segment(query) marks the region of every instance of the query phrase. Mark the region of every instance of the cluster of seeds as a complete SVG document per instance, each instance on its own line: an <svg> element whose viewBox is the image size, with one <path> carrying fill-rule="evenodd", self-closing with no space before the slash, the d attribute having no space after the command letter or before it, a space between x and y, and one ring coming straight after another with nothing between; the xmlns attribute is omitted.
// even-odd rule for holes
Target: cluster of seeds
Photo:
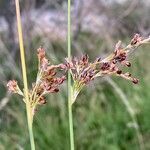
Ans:
<svg viewBox="0 0 150 150"><path fill-rule="evenodd" d="M37 105L41 105L46 104L46 102L45 95L51 93L56 93L59 91L59 87L66 79L67 78L63 75L62 75L59 77L58 78L57 73L60 69L61 71L61 65L51 65L49 61L48 60L45 55L45 51L43 48L39 48L37 51L39 65L36 82L32 84L32 88L29 92L29 97L30 103L33 113L37 110ZM11 93L17 93L23 96L23 99L25 103L24 93L23 95L23 93L20 89L17 83L18 82L14 80L10 80L7 85L8 89Z"/></svg>
<svg viewBox="0 0 150 150"><path fill-rule="evenodd" d="M61 64L57 65L51 65L45 55L45 51L43 48L39 48L38 51L38 56L39 64L37 78L35 83L33 83L32 88L29 93L31 107L35 112L37 104L38 105L44 104L46 103L45 94L54 93L58 92L59 90L59 86L63 83L67 76L63 75L61 77L57 77L57 73L59 70L67 72L69 70L71 73L73 80L73 84L72 93L73 91L72 104L76 99L76 98L81 90L86 85L91 81L98 77L102 77L106 76L115 75L131 81L135 84L139 83L138 82L138 79L133 77L132 76L129 72L125 72L125 73L121 70L121 66L131 67L131 63L128 60L128 58L129 54L142 44L150 43L150 37L146 38L142 38L139 34L135 34L130 43L130 44L125 47L123 47L121 41L117 43L113 52L105 58L96 58L94 62L89 62L89 58L88 55L85 55L80 58L79 59L75 57L71 59L72 58L67 58L65 62ZM9 81L7 85L10 92L15 93L17 93L23 96L24 96L23 92L20 89L16 81L12 80L13 81Z"/></svg>
<svg viewBox="0 0 150 150"><path fill-rule="evenodd" d="M77 96L83 87L91 81L98 77L102 77L106 76L115 75L131 81L135 84L137 84L139 80L136 78L132 77L131 73L127 72L124 73L120 68L121 68L121 66L131 67L131 64L127 59L130 53L138 47L143 44L150 43L150 37L148 38L142 38L139 34L135 34L130 43L130 44L125 47L122 47L122 45L121 41L120 41L116 44L115 49L108 57L104 58L98 58L93 62L89 62L89 58L88 55L85 55L78 59L75 57L71 60L70 59L66 59L66 64L65 62L64 68L66 68L66 70L70 70L71 74L73 78L74 83L73 85L73 89L72 89L74 94L73 101L74 102Z"/></svg>

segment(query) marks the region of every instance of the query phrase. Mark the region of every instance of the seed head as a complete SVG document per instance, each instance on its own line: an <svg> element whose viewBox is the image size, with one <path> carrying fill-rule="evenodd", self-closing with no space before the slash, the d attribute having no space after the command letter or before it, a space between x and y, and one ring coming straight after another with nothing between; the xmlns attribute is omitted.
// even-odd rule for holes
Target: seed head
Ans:
<svg viewBox="0 0 150 150"><path fill-rule="evenodd" d="M9 92L13 93L17 93L18 91L18 87L17 89L18 86L17 81L13 80L10 80L9 82L8 80L7 87L9 91Z"/></svg>
<svg viewBox="0 0 150 150"><path fill-rule="evenodd" d="M142 40L142 36L141 38L140 34L135 34L132 40L131 41L131 45L135 45L141 42Z"/></svg>
<svg viewBox="0 0 150 150"><path fill-rule="evenodd" d="M40 47L37 51L37 53L39 61L41 61L44 57L45 59L45 52L44 48Z"/></svg>
<svg viewBox="0 0 150 150"><path fill-rule="evenodd" d="M37 76L37 79L35 83L32 83L32 89L29 90L29 99L31 107L33 114L34 115L37 110L37 105L42 105L47 103L45 96L45 94L55 93L59 92L59 87L66 79L65 75L58 75L58 72L63 69L63 70L65 69L63 65L64 64L52 65L51 65L49 60L46 58L45 51L41 46L37 51L37 53L39 64ZM17 93L23 96L24 97L24 95L19 88L16 81L14 80L12 80L8 82L7 86L9 91L13 93ZM25 99L23 98L24 102L26 103Z"/></svg>

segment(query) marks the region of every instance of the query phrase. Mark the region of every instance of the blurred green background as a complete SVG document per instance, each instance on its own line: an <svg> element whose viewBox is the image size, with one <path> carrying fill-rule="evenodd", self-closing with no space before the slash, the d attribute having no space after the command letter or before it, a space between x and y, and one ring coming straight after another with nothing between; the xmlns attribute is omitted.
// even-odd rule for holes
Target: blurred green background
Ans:
<svg viewBox="0 0 150 150"><path fill-rule="evenodd" d="M115 77L98 79L86 87L80 94L76 102L73 106L75 141L75 150L150 150L150 69L149 67L150 63L150 44L139 48L130 58L133 67L128 69L133 75L140 79L139 85L135 85L125 80ZM77 56L86 53L90 56L91 61L98 56L105 56L113 51L115 43L119 40L123 41L124 45L128 44L133 34L137 32L144 36L150 35L150 22L149 18L150 6L150 1L134 0L106 0L108 1L100 0L72 0L72 55ZM20 55L19 53L14 2L7 0L0 0L0 94L0 150L30 150L26 118L25 106L20 97L16 95L11 95L7 92L6 85L7 81L11 79L16 79L21 87L23 86L21 72ZM24 37L29 85L35 81L37 70L37 62L36 49L41 45L46 49L47 55L53 64L62 63L67 55L67 0L33 0L32 2L28 0L21 1L22 18ZM68 110L67 109L67 84L65 83L58 94L52 94L48 96L48 103L40 107L34 119L34 129L36 148L38 150L69 150Z"/></svg>

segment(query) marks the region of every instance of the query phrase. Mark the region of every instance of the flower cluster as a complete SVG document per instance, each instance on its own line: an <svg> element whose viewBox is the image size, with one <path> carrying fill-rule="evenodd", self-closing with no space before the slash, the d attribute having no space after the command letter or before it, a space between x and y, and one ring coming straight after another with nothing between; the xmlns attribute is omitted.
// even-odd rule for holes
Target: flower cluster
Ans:
<svg viewBox="0 0 150 150"><path fill-rule="evenodd" d="M45 51L43 48L39 48L38 51L38 59L39 64L37 77L36 82L32 85L32 89L29 91L29 95L31 107L33 111L35 111L37 104L42 105L46 103L45 94L51 93L55 93L59 91L59 86L63 83L66 78L64 74L60 77L57 76L58 69L59 70L64 70L65 72L70 71L73 79L73 84L72 93L73 91L72 104L76 99L76 98L83 87L96 78L99 77L114 75L118 76L131 81L135 84L139 83L138 82L138 79L133 77L132 76L129 72L125 72L125 73L120 69L121 67L119 66L125 66L130 68L131 64L128 60L128 58L129 54L142 44L150 43L150 37L146 38L141 37L139 34L135 34L130 43L125 47L123 47L121 41L118 42L115 47L113 52L105 58L98 58L93 62L89 62L89 58L88 55L85 55L80 58L79 59L75 57L71 59L71 58L66 59L66 62L63 64L55 65L51 65L45 55ZM9 81L7 85L9 90L13 93L17 93L23 96L24 96L23 92L20 90L18 86L16 81L12 80L13 81Z"/></svg>
<svg viewBox="0 0 150 150"><path fill-rule="evenodd" d="M120 68L121 64L122 66L131 67L131 63L127 60L129 53L134 50L139 46L143 44L150 43L150 37L148 38L142 38L139 34L135 34L130 43L130 44L125 47L122 47L121 41L120 41L116 44L115 49L109 56L103 59L102 58L98 58L93 62L89 62L89 57L86 55L83 56L79 59L78 60L75 56L72 60L66 59L66 63L64 64L64 68L66 68L66 70L70 70L74 82L73 87L73 99L72 103L75 101L77 96L83 87L93 80L97 77L101 77L110 75L114 75L119 76L123 78L131 81L135 84L137 84L139 80L136 78L132 77L132 75L128 72L123 73L123 72Z"/></svg>
<svg viewBox="0 0 150 150"><path fill-rule="evenodd" d="M41 105L46 104L46 102L45 95L51 93L55 93L59 91L59 86L63 83L66 78L64 75L61 75L59 78L57 74L58 70L61 70L61 65L51 65L49 61L48 60L45 55L45 50L42 48L40 48L36 51L38 52L37 56L38 54L39 65L36 82L32 84L32 88L29 92L29 99L31 107L33 114L36 110L37 105ZM24 95L22 91L20 89L17 83L17 81L13 80L12 80L8 82L7 86L9 91L13 93L17 93L23 96L24 98Z"/></svg>
<svg viewBox="0 0 150 150"><path fill-rule="evenodd" d="M7 84L8 89L10 93L18 93L18 94L23 96L23 94L19 87L17 83L18 82L14 80L10 80Z"/></svg>

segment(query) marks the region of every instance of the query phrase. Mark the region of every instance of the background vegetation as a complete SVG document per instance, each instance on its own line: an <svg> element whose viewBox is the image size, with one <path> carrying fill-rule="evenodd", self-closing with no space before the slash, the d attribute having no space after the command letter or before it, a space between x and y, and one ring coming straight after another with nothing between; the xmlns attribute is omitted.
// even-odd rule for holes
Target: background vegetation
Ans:
<svg viewBox="0 0 150 150"><path fill-rule="evenodd" d="M150 150L150 143L149 139L150 135L150 91L150 68L149 70L150 59L149 46L147 45L137 50L130 58L133 65L131 70L132 74L139 78L141 83L134 85L127 81L116 77L112 78L100 79L89 85L84 90L79 96L77 101L73 107L75 139L76 150L140 150L138 134L142 137L144 144L146 150ZM87 53L90 56L91 60L99 56L104 56L113 50L114 45L118 40L122 40L125 44L129 42L130 38L134 33L139 32L144 36L148 36L150 32L150 27L149 14L150 8L149 1L131 0L122 2L116 1L88 0L77 0L72 2L72 26L73 40L72 45L73 55L79 56L83 53ZM6 89L6 82L10 79L15 79L19 80L19 85L23 87L21 74L19 52L16 28L15 8L13 2L5 0L0 0L0 91L0 150L20 150L24 149L27 150L30 148L27 129L25 113L25 106L19 96L9 95ZM26 51L29 83L31 83L35 80L37 67L36 49L41 45L46 48L47 54L51 61L56 64L62 62L67 55L67 45L66 41L67 29L67 1L60 0L56 1L52 0L34 0L31 5L28 0L22 1L22 17L24 33L24 38ZM48 103L44 106L39 108L34 121L34 128L36 147L37 150L69 150L69 140L67 104L67 84L63 84L61 92L54 94L48 97ZM134 113L134 121L129 109ZM130 104L127 106L125 105L124 100Z"/></svg>

